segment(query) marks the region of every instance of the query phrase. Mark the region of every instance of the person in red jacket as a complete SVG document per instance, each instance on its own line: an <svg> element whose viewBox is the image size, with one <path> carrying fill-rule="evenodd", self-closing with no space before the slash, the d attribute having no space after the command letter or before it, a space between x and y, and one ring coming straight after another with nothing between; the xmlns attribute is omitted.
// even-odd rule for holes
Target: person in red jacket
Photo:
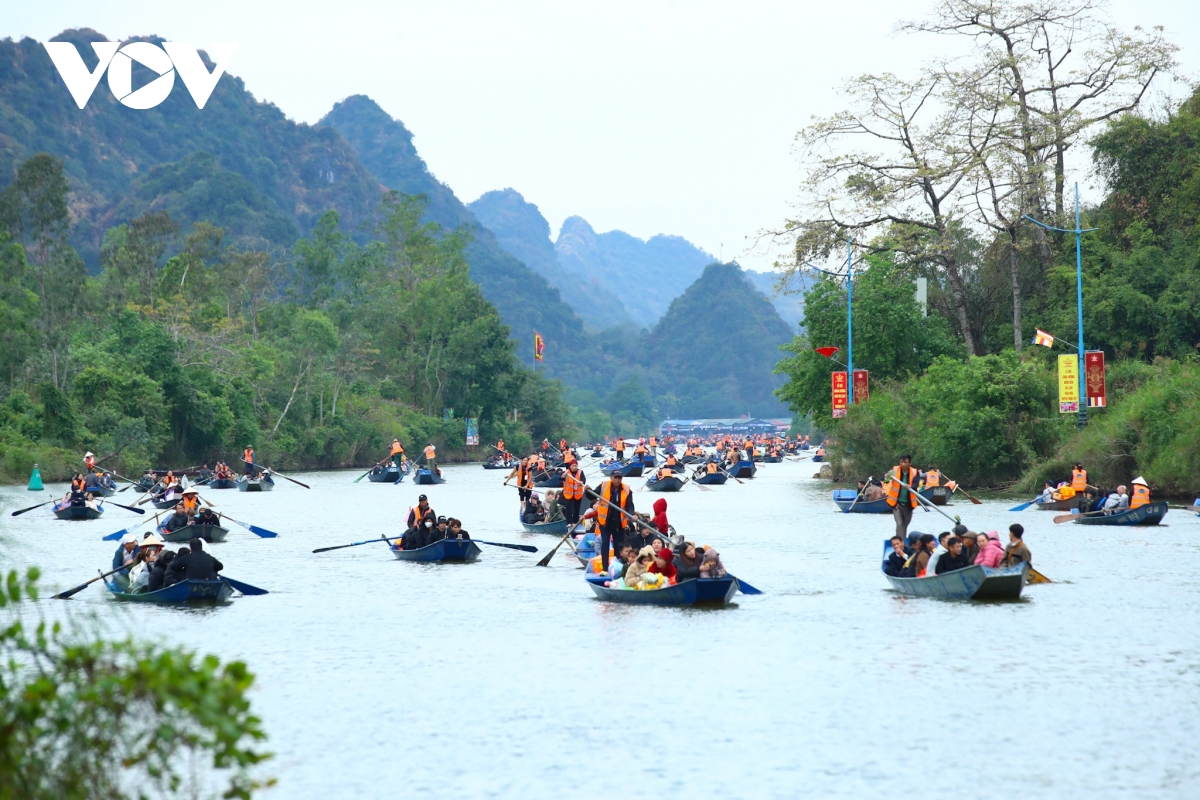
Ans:
<svg viewBox="0 0 1200 800"><path fill-rule="evenodd" d="M653 509L655 513L652 522L659 533L664 536L668 535L669 529L669 525L666 514L667 508L667 502L665 498L657 498L653 504Z"/></svg>

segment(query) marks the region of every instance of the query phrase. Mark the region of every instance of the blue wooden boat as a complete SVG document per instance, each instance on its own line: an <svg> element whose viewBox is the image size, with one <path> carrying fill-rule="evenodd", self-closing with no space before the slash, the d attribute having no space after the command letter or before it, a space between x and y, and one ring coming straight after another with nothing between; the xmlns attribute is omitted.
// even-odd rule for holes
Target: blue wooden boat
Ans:
<svg viewBox="0 0 1200 800"><path fill-rule="evenodd" d="M753 478L757 470L753 462L748 460L743 459L733 466L726 470L735 478L744 479Z"/></svg>
<svg viewBox="0 0 1200 800"><path fill-rule="evenodd" d="M886 498L882 498L872 501L868 501L864 499L854 502L858 494L856 490L841 489L832 491L833 500L844 513L853 504L850 513L883 514L892 514L892 508L887 503ZM946 499L949 495L949 491L944 487L934 487L922 490L919 494L927 500L936 505L947 505Z"/></svg>
<svg viewBox="0 0 1200 800"><path fill-rule="evenodd" d="M618 472L624 477L641 477L643 473L643 465L638 461L632 461L627 463L615 463L608 465L601 465L600 469L603 474L608 475Z"/></svg>
<svg viewBox="0 0 1200 800"><path fill-rule="evenodd" d="M167 492L159 495L152 500L152 505L158 510L173 508L182 498L182 490L171 489Z"/></svg>
<svg viewBox="0 0 1200 800"><path fill-rule="evenodd" d="M128 593L123 586L115 582L106 582L107 588L117 599L139 602L170 604L179 604L193 602L215 603L227 601L232 595L234 590L226 581L219 579L210 581L204 580L183 581L153 592Z"/></svg>
<svg viewBox="0 0 1200 800"><path fill-rule="evenodd" d="M478 559L481 552L478 546L469 539L443 539L414 550L403 550L396 547L391 547L392 553L398 560L430 563L431 562L472 562Z"/></svg>
<svg viewBox="0 0 1200 800"><path fill-rule="evenodd" d="M217 525L190 524L174 531L167 531L165 522L158 525L156 530L159 537L168 543L183 543L188 542L193 538L200 538L210 543L219 543L224 541L228 535L229 530Z"/></svg>
<svg viewBox="0 0 1200 800"><path fill-rule="evenodd" d="M244 475L238 479L237 483L239 491L244 492L265 492L273 490L275 486L274 482L270 475L264 472L256 479L251 479Z"/></svg>
<svg viewBox="0 0 1200 800"><path fill-rule="evenodd" d="M991 568L975 565L943 574L919 578L901 578L884 574L895 590L905 595L950 600L1018 600L1028 578L1028 563L1012 567ZM884 547L884 559L881 570L885 568L888 554L893 551L889 540Z"/></svg>
<svg viewBox="0 0 1200 800"><path fill-rule="evenodd" d="M510 464L498 463L490 461L482 464L482 468L490 470L511 470L516 467L516 463Z"/></svg>
<svg viewBox="0 0 1200 800"><path fill-rule="evenodd" d="M117 490L115 486L94 485L92 486L85 486L85 491L96 497L109 497L114 496Z"/></svg>
<svg viewBox="0 0 1200 800"><path fill-rule="evenodd" d="M821 455L816 455L811 458L812 463L819 463L825 461L825 456Z"/></svg>
<svg viewBox="0 0 1200 800"><path fill-rule="evenodd" d="M377 464L368 475L369 482L380 483L395 484L403 479L403 474L400 469L393 464L389 464L385 467Z"/></svg>
<svg viewBox="0 0 1200 800"><path fill-rule="evenodd" d="M760 460L764 463L781 463L783 459L781 456L765 456Z"/></svg>
<svg viewBox="0 0 1200 800"><path fill-rule="evenodd" d="M540 472L534 474L534 486L538 488L562 488L563 484L562 474L551 472Z"/></svg>
<svg viewBox="0 0 1200 800"><path fill-rule="evenodd" d="M57 519L62 520L94 520L100 517L104 510L102 506L96 509L85 506L72 506L68 503L60 503L52 507L53 512Z"/></svg>
<svg viewBox="0 0 1200 800"><path fill-rule="evenodd" d="M728 479L727 475L721 472L717 472L710 474L703 474L699 477L694 477L692 482L703 485L724 485Z"/></svg>
<svg viewBox="0 0 1200 800"><path fill-rule="evenodd" d="M1079 519L1071 520L1075 523L1087 525L1138 526L1147 526L1158 525L1165 516L1168 510L1168 503L1164 501L1155 501L1135 509L1124 509L1108 514L1095 514L1091 516L1080 515Z"/></svg>
<svg viewBox="0 0 1200 800"><path fill-rule="evenodd" d="M647 453L640 457L635 455L631 462L634 463L640 463L644 469L652 468L658 465L655 457Z"/></svg>
<svg viewBox="0 0 1200 800"><path fill-rule="evenodd" d="M738 590L737 580L731 576L714 579L690 579L660 589L648 590L613 589L603 585L606 578L600 576L587 579L587 583L601 601L641 605L686 605L709 604L723 605L730 602Z"/></svg>
<svg viewBox="0 0 1200 800"><path fill-rule="evenodd" d="M565 535L570 525L565 519L553 522L531 523L525 523L519 513L518 519L526 532L550 534L561 536Z"/></svg>
<svg viewBox="0 0 1200 800"><path fill-rule="evenodd" d="M414 483L418 485L429 485L442 484L446 482L444 478L427 468L418 468L414 477Z"/></svg>
<svg viewBox="0 0 1200 800"><path fill-rule="evenodd" d="M207 487L211 489L233 489L237 488L237 481L231 478L213 478L208 482Z"/></svg>
<svg viewBox="0 0 1200 800"><path fill-rule="evenodd" d="M660 492L678 492L682 488L684 481L676 475L671 475L658 480L651 478L646 481L644 488L649 491Z"/></svg>

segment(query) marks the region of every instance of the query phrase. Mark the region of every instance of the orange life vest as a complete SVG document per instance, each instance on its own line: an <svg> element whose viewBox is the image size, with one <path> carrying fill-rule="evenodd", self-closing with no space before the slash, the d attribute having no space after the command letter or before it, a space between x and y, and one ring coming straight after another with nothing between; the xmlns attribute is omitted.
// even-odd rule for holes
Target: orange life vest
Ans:
<svg viewBox="0 0 1200 800"><path fill-rule="evenodd" d="M426 459L434 459L436 452L436 448L431 444L424 449L424 455Z"/></svg>
<svg viewBox="0 0 1200 800"><path fill-rule="evenodd" d="M648 443L650 447L655 447L657 446L657 442L655 437L651 436Z"/></svg>
<svg viewBox="0 0 1200 800"><path fill-rule="evenodd" d="M184 495L181 502L183 502L184 510L189 512L198 510L199 504L199 498L195 495Z"/></svg>
<svg viewBox="0 0 1200 800"><path fill-rule="evenodd" d="M938 487L940 484L940 475L939 471L935 469L932 469L927 472L925 480L925 484L927 488Z"/></svg>
<svg viewBox="0 0 1200 800"><path fill-rule="evenodd" d="M1138 484L1134 484L1131 488L1132 492L1129 507L1135 509L1147 504L1150 502L1150 491L1148 487Z"/></svg>
<svg viewBox="0 0 1200 800"><path fill-rule="evenodd" d="M622 483L620 497L618 502L613 502L611 479L604 482L599 495L607 502L601 502L597 504L596 511L597 524L601 527L605 526L610 508L608 502L622 509L630 496L630 489ZM620 515L620 527L628 527L627 517L615 511L613 513Z"/></svg>
<svg viewBox="0 0 1200 800"><path fill-rule="evenodd" d="M614 448L618 454L622 454L625 448L625 444L622 439L618 439L614 444Z"/></svg>
<svg viewBox="0 0 1200 800"><path fill-rule="evenodd" d="M707 474L714 474L718 472L718 468L715 462L709 462L707 465Z"/></svg>
<svg viewBox="0 0 1200 800"><path fill-rule="evenodd" d="M1072 478L1071 487L1077 492L1082 492L1086 490L1088 483L1088 478L1087 471L1082 469L1072 469Z"/></svg>
<svg viewBox="0 0 1200 800"><path fill-rule="evenodd" d="M677 462L674 454L669 454L666 459L666 465L671 467L676 466Z"/></svg>
<svg viewBox="0 0 1200 800"><path fill-rule="evenodd" d="M635 455L644 455L648 453L648 451L645 445L639 443L635 450Z"/></svg>
<svg viewBox="0 0 1200 800"><path fill-rule="evenodd" d="M569 469L563 473L563 487L562 494L565 499L572 500L578 500L583 498L584 490L584 479L583 473Z"/></svg>
<svg viewBox="0 0 1200 800"><path fill-rule="evenodd" d="M522 462L518 469L518 486L521 488L533 488L532 470L526 463Z"/></svg>
<svg viewBox="0 0 1200 800"><path fill-rule="evenodd" d="M505 445L504 440L502 439L498 441L497 450L504 453Z"/></svg>
<svg viewBox="0 0 1200 800"><path fill-rule="evenodd" d="M901 467L897 466L893 469L892 476L887 485L886 498L887 504L892 507L897 507L901 488ZM908 477L905 482L909 490L909 498L912 508L916 508L919 503L915 495L915 484L917 477L917 469L909 467Z"/></svg>
<svg viewBox="0 0 1200 800"><path fill-rule="evenodd" d="M244 452L243 456L243 460L252 464L254 463L255 455L253 449L247 448Z"/></svg>
<svg viewBox="0 0 1200 800"><path fill-rule="evenodd" d="M394 441L391 446L391 453L394 457L394 455L403 454L404 450L402 446L398 441Z"/></svg>

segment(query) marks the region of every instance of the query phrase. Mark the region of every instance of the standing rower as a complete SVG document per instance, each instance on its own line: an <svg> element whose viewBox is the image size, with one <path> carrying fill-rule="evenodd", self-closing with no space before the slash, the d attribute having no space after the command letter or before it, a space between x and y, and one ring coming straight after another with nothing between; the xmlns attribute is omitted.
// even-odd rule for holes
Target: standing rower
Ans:
<svg viewBox="0 0 1200 800"><path fill-rule="evenodd" d="M390 456L393 463L396 468L400 470L405 450L398 439L399 438L394 438L390 450Z"/></svg>
<svg viewBox="0 0 1200 800"><path fill-rule="evenodd" d="M911 466L911 455L905 454L900 457L899 465L894 467L888 479L886 494L886 502L892 509L896 524L896 534L904 540L907 536L907 530L912 518L912 512L919 505L915 495L918 471Z"/></svg>
<svg viewBox="0 0 1200 800"><path fill-rule="evenodd" d="M563 483L562 496L566 521L571 525L575 525L579 520L579 511L586 483L586 475L579 469L577 461L573 460L568 463L567 468L562 477Z"/></svg>
<svg viewBox="0 0 1200 800"><path fill-rule="evenodd" d="M601 553L603 569L608 570L610 542L618 553L623 544L629 527L628 519L634 515L634 506L631 493L628 487L623 485L623 479L620 472L613 472L608 480L604 481L600 487L596 504L597 525L601 531ZM618 512L615 508L623 509L630 517Z"/></svg>
<svg viewBox="0 0 1200 800"><path fill-rule="evenodd" d="M252 445L248 445L245 449L243 454L244 468L244 475L248 477L253 477L256 468L254 463L255 459L255 453Z"/></svg>

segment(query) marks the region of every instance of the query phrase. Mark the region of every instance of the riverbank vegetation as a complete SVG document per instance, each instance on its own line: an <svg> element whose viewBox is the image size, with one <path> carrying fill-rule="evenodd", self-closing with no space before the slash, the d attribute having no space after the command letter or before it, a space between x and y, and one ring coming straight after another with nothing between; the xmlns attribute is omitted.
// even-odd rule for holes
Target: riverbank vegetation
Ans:
<svg viewBox="0 0 1200 800"><path fill-rule="evenodd" d="M851 107L802 131L800 138L810 169L805 187L809 212L780 231L794 249L793 273L813 259L845 253L846 238L854 240L857 276L854 287L854 367L871 370L871 398L835 421L830 407L830 362L811 351L819 346L847 347L845 281L822 278L806 301L805 335L795 339L778 368L790 381L779 393L797 413L808 414L841 445L833 451L837 478L880 474L904 451L970 485L1040 487L1041 479L1061 479L1077 459L1105 486L1143 474L1157 492L1200 492L1199 462L1193 438L1200 402L1200 92L1160 114L1140 108L1146 88L1172 70L1174 47L1157 31L1115 31L1092 4L1069 4L1029 17L991 5L987 14L968 14L978 3L952 0L929 21L904 25L910 34L972 35L974 51L953 70L939 61L914 78L864 76L849 82ZM1059 414L1055 356L1072 349L1057 341L1053 350L1028 345L1039 328L1071 343L1076 339L1075 238L1033 226L1028 216L1060 228L1074 228L1072 177L1090 167L1104 180L1105 196L1082 210L1082 257L1085 345L1107 355L1108 406L1089 410L1089 426L1079 433L1074 414ZM1065 60L1049 75L1033 54L1058 51ZM913 295L917 278L928 280L927 318ZM1093 49L1065 47L1070 35L1087 37ZM848 134L876 149L844 151ZM877 134L903 129L912 133L892 144Z"/></svg>
<svg viewBox="0 0 1200 800"><path fill-rule="evenodd" d="M571 418L559 384L519 365L500 315L470 279L464 253L470 234L422 222L424 199L391 192L384 196L360 243L340 229L336 211L323 215L311 234L285 250L253 237L234 237L204 221L181 231L166 211L148 212L105 233L100 274L91 276L68 241L72 214L63 162L43 153L23 163L0 200L0 371L5 389L0 404L0 475L23 481L36 461L48 479L60 479L76 469L84 449L112 458L103 465L128 475L150 466L179 466L234 459L246 445L255 445L261 461L274 466L318 468L373 464L395 436L414 449L434 441L445 459L465 455L466 417L478 419L484 442L503 437L516 449L568 432Z"/></svg>

